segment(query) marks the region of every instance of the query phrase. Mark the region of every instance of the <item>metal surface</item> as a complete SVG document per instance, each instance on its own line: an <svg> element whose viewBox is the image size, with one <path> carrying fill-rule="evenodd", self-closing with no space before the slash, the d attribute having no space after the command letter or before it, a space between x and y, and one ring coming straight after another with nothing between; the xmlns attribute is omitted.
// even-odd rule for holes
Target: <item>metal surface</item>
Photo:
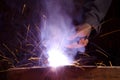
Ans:
<svg viewBox="0 0 120 80"><path fill-rule="evenodd" d="M104 67L100 66L102 67L98 66L100 67L92 66L83 66L79 67L67 66L63 66L65 67L60 67L55 69L55 68L46 67L46 68L39 67L35 67L21 68L15 68L9 69L6 73L6 79L3 80L120 80L120 67L113 66L111 67L108 66Z"/></svg>

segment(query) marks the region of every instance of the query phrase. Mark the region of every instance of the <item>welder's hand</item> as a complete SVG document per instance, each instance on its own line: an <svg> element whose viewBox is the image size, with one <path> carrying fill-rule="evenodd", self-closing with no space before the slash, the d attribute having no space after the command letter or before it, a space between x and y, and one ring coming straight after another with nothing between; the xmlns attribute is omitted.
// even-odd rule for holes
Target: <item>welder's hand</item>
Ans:
<svg viewBox="0 0 120 80"><path fill-rule="evenodd" d="M77 31L76 34L70 37L69 40L73 40L73 41L77 38L79 38L79 40L74 42L69 45L67 45L67 48L78 48L85 47L88 43L88 39L87 39L90 34L91 30L92 27L88 24L86 23L77 27Z"/></svg>

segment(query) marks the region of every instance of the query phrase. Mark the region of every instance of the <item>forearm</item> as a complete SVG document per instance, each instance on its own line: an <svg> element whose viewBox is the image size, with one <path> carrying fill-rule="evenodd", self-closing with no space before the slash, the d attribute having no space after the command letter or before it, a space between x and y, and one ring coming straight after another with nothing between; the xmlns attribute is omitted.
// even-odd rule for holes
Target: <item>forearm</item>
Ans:
<svg viewBox="0 0 120 80"><path fill-rule="evenodd" d="M112 1L113 0L92 0L90 1L88 0L88 2L86 2L84 6L85 12L85 21L84 22L89 24L97 30L98 26L100 23L102 19L103 19L107 12Z"/></svg>

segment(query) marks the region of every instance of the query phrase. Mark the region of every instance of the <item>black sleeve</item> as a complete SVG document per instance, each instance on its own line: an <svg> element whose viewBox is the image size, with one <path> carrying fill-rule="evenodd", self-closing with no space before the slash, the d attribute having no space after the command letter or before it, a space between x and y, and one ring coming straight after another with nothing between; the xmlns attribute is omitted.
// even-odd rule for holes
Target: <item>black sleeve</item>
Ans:
<svg viewBox="0 0 120 80"><path fill-rule="evenodd" d="M97 29L99 24L100 24L101 20L103 19L107 12L110 5L112 1L113 0L86 0L85 4L84 2L85 16L85 23L87 23L94 27L96 29Z"/></svg>

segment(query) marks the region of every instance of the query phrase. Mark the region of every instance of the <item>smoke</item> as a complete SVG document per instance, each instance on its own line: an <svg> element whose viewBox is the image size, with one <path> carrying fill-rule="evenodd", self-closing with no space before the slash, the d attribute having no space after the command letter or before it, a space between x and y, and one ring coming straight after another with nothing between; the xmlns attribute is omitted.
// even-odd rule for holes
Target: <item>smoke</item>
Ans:
<svg viewBox="0 0 120 80"><path fill-rule="evenodd" d="M75 29L73 23L72 25L72 20L70 15L72 12L74 8L73 3L73 1L71 0L44 0L43 2L43 6L46 11L46 15L44 15L45 19L44 17L41 30L41 41L42 41L44 46L46 47L46 51L45 54L47 55L49 64L47 65L51 66L55 66L68 65L72 63L73 59L76 54L77 50L76 49L72 49L72 50L65 47L67 45L71 43L71 41L67 39L72 35L75 34Z"/></svg>

